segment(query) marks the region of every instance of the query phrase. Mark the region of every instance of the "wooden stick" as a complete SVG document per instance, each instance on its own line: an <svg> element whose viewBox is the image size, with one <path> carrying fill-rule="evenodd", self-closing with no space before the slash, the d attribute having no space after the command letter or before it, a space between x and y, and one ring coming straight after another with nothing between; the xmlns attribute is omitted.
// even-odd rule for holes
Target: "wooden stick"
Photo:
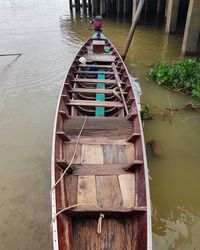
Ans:
<svg viewBox="0 0 200 250"><path fill-rule="evenodd" d="M123 52L121 57L124 61L127 54L129 48L134 34L136 27L137 22L138 20L143 7L145 0L140 0L140 2L137 8L137 10L133 19L133 20L128 36Z"/></svg>
<svg viewBox="0 0 200 250"><path fill-rule="evenodd" d="M23 54L0 54L0 56L21 56Z"/></svg>
<svg viewBox="0 0 200 250"><path fill-rule="evenodd" d="M119 77L118 72L116 68L114 63L112 63L113 71L115 74L115 78L117 82L118 86L119 87L122 99L126 113L127 116L129 113L126 102L125 100L123 91L121 85L121 81Z"/></svg>

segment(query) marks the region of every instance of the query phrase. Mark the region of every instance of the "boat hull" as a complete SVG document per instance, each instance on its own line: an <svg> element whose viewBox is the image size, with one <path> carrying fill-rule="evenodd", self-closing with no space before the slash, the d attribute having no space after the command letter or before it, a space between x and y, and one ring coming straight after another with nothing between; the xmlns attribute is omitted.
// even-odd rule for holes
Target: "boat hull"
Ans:
<svg viewBox="0 0 200 250"><path fill-rule="evenodd" d="M117 51L110 41L105 37L105 53L94 53L92 45L94 39L90 38L82 47L76 56L69 70L61 91L57 107L53 135L51 168L52 198L52 225L54 249L152 249L151 220L150 199L147 164L142 126L135 95L127 69ZM78 61L83 56L88 62L83 65Z"/></svg>

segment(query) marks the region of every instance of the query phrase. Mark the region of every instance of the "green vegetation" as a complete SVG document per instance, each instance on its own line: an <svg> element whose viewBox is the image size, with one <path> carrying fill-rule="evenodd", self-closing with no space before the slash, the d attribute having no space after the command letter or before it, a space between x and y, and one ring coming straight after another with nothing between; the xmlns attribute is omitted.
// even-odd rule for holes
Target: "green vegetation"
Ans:
<svg viewBox="0 0 200 250"><path fill-rule="evenodd" d="M142 108L142 110L140 112L141 118L143 119L148 115L150 110L148 105L144 105Z"/></svg>
<svg viewBox="0 0 200 250"><path fill-rule="evenodd" d="M168 86L172 88L185 93L191 96L200 101L200 61L196 59L185 59L178 62L171 64L165 62L161 62L157 64L152 68L150 69L149 74L152 78L156 80L157 84L160 85Z"/></svg>

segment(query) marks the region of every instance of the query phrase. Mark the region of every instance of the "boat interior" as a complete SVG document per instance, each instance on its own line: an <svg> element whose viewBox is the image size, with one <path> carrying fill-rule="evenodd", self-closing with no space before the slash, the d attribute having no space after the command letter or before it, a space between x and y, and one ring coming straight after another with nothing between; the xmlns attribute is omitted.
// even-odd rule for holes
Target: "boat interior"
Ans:
<svg viewBox="0 0 200 250"><path fill-rule="evenodd" d="M56 181L67 168L67 173L56 188L56 203L57 211L64 211L57 216L60 249L92 250L97 249L121 250L126 249L146 249L147 227L146 221L147 217L145 180L141 131L136 102L127 71L118 53L111 43L101 33L99 38L97 34L86 42L75 58L70 69L65 81L60 101L57 120L56 139L56 153L55 157ZM80 61L81 56L87 60L83 65ZM71 161L74 155L73 163Z"/></svg>

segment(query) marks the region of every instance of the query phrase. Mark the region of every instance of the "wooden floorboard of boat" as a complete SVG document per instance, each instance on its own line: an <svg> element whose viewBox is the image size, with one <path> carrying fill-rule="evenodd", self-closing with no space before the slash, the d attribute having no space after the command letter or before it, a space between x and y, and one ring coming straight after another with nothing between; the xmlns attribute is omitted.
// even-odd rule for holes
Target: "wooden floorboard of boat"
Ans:
<svg viewBox="0 0 200 250"><path fill-rule="evenodd" d="M132 240L133 236L133 219L128 218L128 219L124 218L112 219L103 219L102 226L101 234L97 234L97 220L93 219L84 219L74 218L72 223L74 242L74 250L104 250L128 250L132 249L133 244Z"/></svg>

